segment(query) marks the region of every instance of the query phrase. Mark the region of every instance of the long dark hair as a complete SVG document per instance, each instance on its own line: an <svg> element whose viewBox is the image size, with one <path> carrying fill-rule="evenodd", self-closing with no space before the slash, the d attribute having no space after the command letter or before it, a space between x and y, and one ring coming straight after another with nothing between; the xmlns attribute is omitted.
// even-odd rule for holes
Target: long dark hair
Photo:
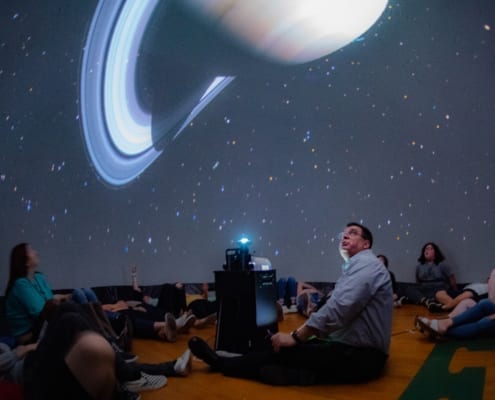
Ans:
<svg viewBox="0 0 495 400"><path fill-rule="evenodd" d="M425 248L430 244L433 248L435 253L434 264L437 265L446 259L445 258L445 257L438 246L433 242L429 242L425 244L422 248L420 257L418 258L418 262L420 262L420 264L425 264L426 260L424 254Z"/></svg>
<svg viewBox="0 0 495 400"><path fill-rule="evenodd" d="M27 263L28 259L27 254L28 243L19 243L11 249L10 259L10 263L9 278L5 294L6 298L7 297L14 285L16 280L27 276L28 267Z"/></svg>

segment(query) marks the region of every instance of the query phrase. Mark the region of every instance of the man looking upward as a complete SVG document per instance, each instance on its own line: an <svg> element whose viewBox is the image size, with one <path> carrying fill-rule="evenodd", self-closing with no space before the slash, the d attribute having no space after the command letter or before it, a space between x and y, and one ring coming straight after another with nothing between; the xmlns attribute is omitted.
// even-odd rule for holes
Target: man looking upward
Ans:
<svg viewBox="0 0 495 400"><path fill-rule="evenodd" d="M393 303L392 286L389 273L372 251L373 238L369 229L359 223L351 222L346 227L341 236L340 245L341 254L345 255L346 262L342 268L342 274L336 283L331 296L319 310L315 312L299 327L291 333L278 332L271 337L273 350L248 353L238 357L220 357L200 338L194 337L188 342L193 354L226 375L260 380L266 383L278 385L305 385L318 383L366 381L378 377L383 372L388 356L391 334Z"/></svg>

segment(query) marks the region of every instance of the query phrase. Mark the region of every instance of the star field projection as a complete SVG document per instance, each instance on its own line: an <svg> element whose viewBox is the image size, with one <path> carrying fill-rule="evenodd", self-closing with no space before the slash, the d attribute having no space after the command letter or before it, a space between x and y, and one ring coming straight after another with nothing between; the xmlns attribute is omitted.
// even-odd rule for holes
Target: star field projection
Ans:
<svg viewBox="0 0 495 400"><path fill-rule="evenodd" d="M367 224L375 234L375 252L387 254L398 280L414 281L413 269L423 242L437 241L461 282L483 279L495 256L487 244L494 233L494 131L495 7L491 1L467 2L433 1L391 2L378 22L355 42L328 56L300 66L246 69L190 123L178 139L137 180L120 189L110 189L101 182L89 164L82 141L78 91L85 28L97 3L82 5L51 4L48 10L28 1L3 3L0 46L1 122L0 188L2 200L1 249L6 258L14 243L27 240L40 251L41 267L60 288L73 284L128 283L130 264L138 263L142 282L214 280L212 271L222 267L225 249L233 246L243 234L251 238L251 250L270 259L280 275L292 274L308 280L334 280L339 274L338 235L346 222L353 220ZM57 29L72 32L59 39ZM7 275L3 270L0 281L5 282Z"/></svg>

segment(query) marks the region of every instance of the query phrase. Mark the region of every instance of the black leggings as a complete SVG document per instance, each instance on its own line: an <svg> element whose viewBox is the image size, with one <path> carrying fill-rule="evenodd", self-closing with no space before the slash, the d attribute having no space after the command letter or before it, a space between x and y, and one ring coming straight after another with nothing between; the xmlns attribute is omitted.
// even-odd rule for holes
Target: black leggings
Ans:
<svg viewBox="0 0 495 400"><path fill-rule="evenodd" d="M170 312L176 317L180 316L186 309L186 297L185 290L183 286L179 288L174 284L163 284L159 295L157 307L168 312Z"/></svg>
<svg viewBox="0 0 495 400"><path fill-rule="evenodd" d="M204 299L198 299L193 301L188 305L187 309L191 311L197 318L203 318L208 316L217 312L218 308L216 301L211 301Z"/></svg>

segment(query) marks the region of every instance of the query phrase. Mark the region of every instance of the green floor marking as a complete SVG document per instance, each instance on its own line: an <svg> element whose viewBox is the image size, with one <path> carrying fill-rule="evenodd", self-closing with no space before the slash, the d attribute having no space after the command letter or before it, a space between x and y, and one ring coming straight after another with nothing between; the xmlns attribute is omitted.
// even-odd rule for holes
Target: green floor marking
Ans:
<svg viewBox="0 0 495 400"><path fill-rule="evenodd" d="M429 356L424 363L422 367L401 396L399 400L426 400L443 398L454 400L481 400L483 397L483 392L485 383L486 367L468 367L464 368L458 373L449 373L448 367L456 351L461 348L466 348L470 351L483 351L495 349L495 339L479 339L481 340L457 341L450 341L436 344Z"/></svg>

